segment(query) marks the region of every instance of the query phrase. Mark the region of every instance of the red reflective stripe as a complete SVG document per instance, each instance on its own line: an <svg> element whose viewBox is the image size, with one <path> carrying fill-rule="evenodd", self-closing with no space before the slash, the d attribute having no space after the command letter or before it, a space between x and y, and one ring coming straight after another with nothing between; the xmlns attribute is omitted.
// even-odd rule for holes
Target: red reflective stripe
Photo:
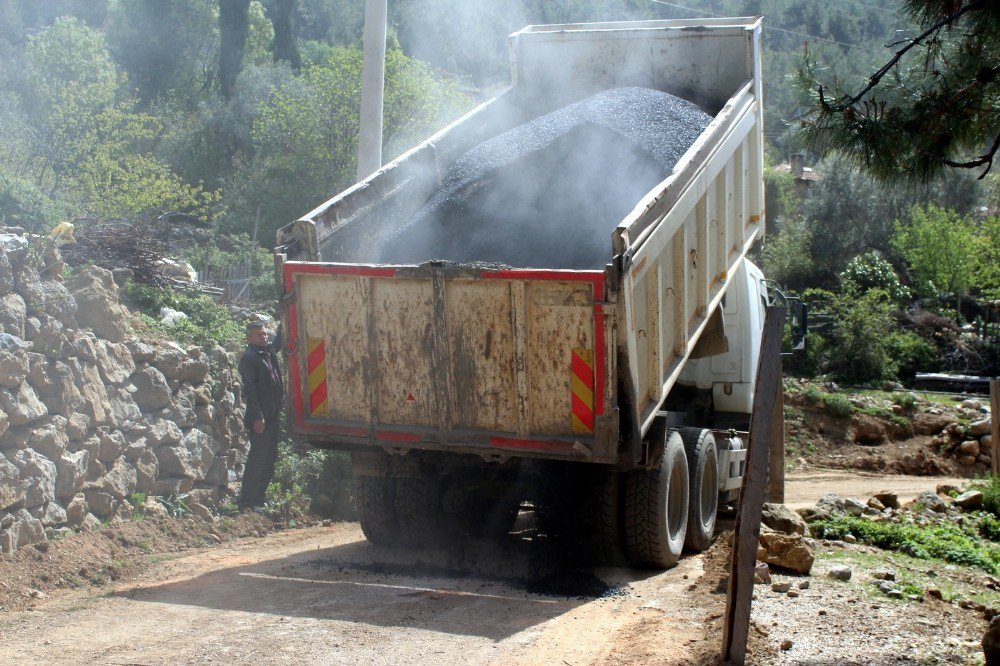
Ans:
<svg viewBox="0 0 1000 666"><path fill-rule="evenodd" d="M406 442L416 442L422 439L421 435L412 433L389 431L377 431L374 438L385 441Z"/></svg>
<svg viewBox="0 0 1000 666"><path fill-rule="evenodd" d="M317 367L324 361L325 351L325 343L321 340L312 351L310 351L307 358L307 366L308 372L310 372Z"/></svg>
<svg viewBox="0 0 1000 666"><path fill-rule="evenodd" d="M317 386L309 396L310 406L310 413L312 413L324 405L327 399L327 386L325 381Z"/></svg>
<svg viewBox="0 0 1000 666"><path fill-rule="evenodd" d="M587 388L593 391L594 385L593 369L576 353L572 351L572 370L573 374L583 381Z"/></svg>
<svg viewBox="0 0 1000 666"><path fill-rule="evenodd" d="M511 438L492 437L489 441L491 446L503 448L512 448L555 451L563 450L574 451L572 443L556 441L545 441Z"/></svg>
<svg viewBox="0 0 1000 666"><path fill-rule="evenodd" d="M572 396L572 412L591 432L594 428L594 413L591 407L587 405L574 393Z"/></svg>

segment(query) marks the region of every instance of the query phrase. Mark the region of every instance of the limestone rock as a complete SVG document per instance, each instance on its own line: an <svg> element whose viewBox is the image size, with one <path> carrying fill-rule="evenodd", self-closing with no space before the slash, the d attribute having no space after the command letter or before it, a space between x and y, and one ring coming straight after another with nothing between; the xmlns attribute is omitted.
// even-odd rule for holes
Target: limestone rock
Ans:
<svg viewBox="0 0 1000 666"><path fill-rule="evenodd" d="M757 559L764 562L773 567L777 567L801 574L809 574L814 561L813 549L800 534L787 534L773 531L768 528L762 527L759 539L760 546L758 550Z"/></svg>
<svg viewBox="0 0 1000 666"><path fill-rule="evenodd" d="M109 403L109 409L111 413L112 420L116 423L122 426L129 424L138 422L142 420L142 414L138 406L131 395L126 389L122 388L108 387Z"/></svg>
<svg viewBox="0 0 1000 666"><path fill-rule="evenodd" d="M157 355L152 362L169 380L176 380L193 384L201 383L205 378L210 368L208 355L194 347L190 352L171 347L160 347L157 351Z"/></svg>
<svg viewBox="0 0 1000 666"><path fill-rule="evenodd" d="M150 412L159 410L169 405L172 397L171 392L164 375L154 367L144 367L135 371L131 377L131 381L136 390L134 400L143 411Z"/></svg>
<svg viewBox="0 0 1000 666"><path fill-rule="evenodd" d="M46 315L53 317L65 326L75 327L77 322L77 314L78 306L77 302L67 288L60 282L49 280L26 280L19 290L24 299L28 314L37 316Z"/></svg>
<svg viewBox="0 0 1000 666"><path fill-rule="evenodd" d="M41 453L51 460L58 460L66 449L69 441L66 431L67 418L57 415L50 418L48 422L32 427L28 445L33 449Z"/></svg>
<svg viewBox="0 0 1000 666"><path fill-rule="evenodd" d="M754 578L755 584L770 584L771 580L770 572L768 564L761 562L756 562L755 567Z"/></svg>
<svg viewBox="0 0 1000 666"><path fill-rule="evenodd" d="M29 366L27 378L32 387L38 390L42 390L51 387L52 383L52 379L49 375L48 369L51 361L45 355L28 351L27 355Z"/></svg>
<svg viewBox="0 0 1000 666"><path fill-rule="evenodd" d="M96 366L88 363L81 363L77 381L83 400L81 408L82 412L88 416L94 425L101 425L109 422L111 415L108 405L109 401L107 392Z"/></svg>
<svg viewBox="0 0 1000 666"><path fill-rule="evenodd" d="M956 454L958 457L967 456L977 456L980 452L980 446L978 440L968 440L963 442L958 446Z"/></svg>
<svg viewBox="0 0 1000 666"><path fill-rule="evenodd" d="M40 401L32 388L27 383L23 383L15 390L0 389L0 409L7 414L10 425L16 426L29 424L45 416L48 412L46 406Z"/></svg>
<svg viewBox="0 0 1000 666"><path fill-rule="evenodd" d="M61 525L67 522L67 514L61 505L56 502L49 502L44 505L30 510L32 517L36 518L41 522L44 527L51 527Z"/></svg>
<svg viewBox="0 0 1000 666"><path fill-rule="evenodd" d="M17 390L20 385L24 382L29 370L29 359L27 354L23 351L18 351L0 350L0 387L12 390Z"/></svg>
<svg viewBox="0 0 1000 666"><path fill-rule="evenodd" d="M179 443L183 437L181 430L174 422L163 419L154 419L149 422L146 438L152 448L158 447L162 445L167 445Z"/></svg>
<svg viewBox="0 0 1000 666"><path fill-rule="evenodd" d="M47 388L38 388L37 394L47 407L51 413L59 414L68 418L72 421L77 416L75 423L79 423L79 418L86 418L89 427L90 419L78 411L82 406L84 402L83 396L77 386L76 379L70 366L63 362L56 359L49 368L48 373L50 384Z"/></svg>
<svg viewBox="0 0 1000 666"><path fill-rule="evenodd" d="M984 435L990 434L992 426L991 419L987 418L974 422L970 426L970 434L975 437L980 437Z"/></svg>
<svg viewBox="0 0 1000 666"><path fill-rule="evenodd" d="M782 504L764 503L762 510L762 522L773 530L787 534L799 534L804 536L808 536L808 526L802 517L792 511Z"/></svg>
<svg viewBox="0 0 1000 666"><path fill-rule="evenodd" d="M862 502L856 498L845 498L844 503L845 511L851 515L857 517L859 517L864 514L867 504Z"/></svg>
<svg viewBox="0 0 1000 666"><path fill-rule="evenodd" d="M972 455L965 455L957 458L957 462L961 465L966 467L975 465L977 461L977 457Z"/></svg>
<svg viewBox="0 0 1000 666"><path fill-rule="evenodd" d="M926 509L938 513L943 513L947 512L949 504L945 499L933 492L927 491L920 494L914 501L914 503L920 504Z"/></svg>
<svg viewBox="0 0 1000 666"><path fill-rule="evenodd" d="M107 427L102 427L98 429L98 437L100 441L100 446L97 457L103 463L110 464L114 462L118 457L122 455L127 445L123 434L118 430L113 430Z"/></svg>
<svg viewBox="0 0 1000 666"><path fill-rule="evenodd" d="M91 488L84 491L85 496L90 512L99 518L110 518L115 512L119 504L112 495L97 488Z"/></svg>
<svg viewBox="0 0 1000 666"><path fill-rule="evenodd" d="M984 497L982 492L974 490L970 490L963 493L954 498L953 503L954 505L966 510L974 510L979 508L983 505Z"/></svg>
<svg viewBox="0 0 1000 666"><path fill-rule="evenodd" d="M194 486L194 480L188 477L163 476L158 478L155 487L152 492L152 495L168 497L172 495L178 495L189 492Z"/></svg>
<svg viewBox="0 0 1000 666"><path fill-rule="evenodd" d="M127 346L123 344L111 342L104 340L98 340L96 357L98 367L102 376L107 384L122 384L127 381L135 369L135 364Z"/></svg>
<svg viewBox="0 0 1000 666"><path fill-rule="evenodd" d="M142 507L142 511L145 515L154 517L167 518L169 514L163 504L154 497L148 495Z"/></svg>
<svg viewBox="0 0 1000 666"><path fill-rule="evenodd" d="M22 449L17 451L10 460L19 470L21 479L25 484L25 506L31 508L42 505L50 501L55 501L55 486L57 475L56 465L42 455L30 449Z"/></svg>
<svg viewBox="0 0 1000 666"><path fill-rule="evenodd" d="M67 418L66 432L68 438L72 441L79 441L86 437L90 426L89 420L84 414L74 413Z"/></svg>
<svg viewBox="0 0 1000 666"><path fill-rule="evenodd" d="M159 470L159 466L157 458L153 450L145 449L134 462L136 473L136 479L135 492L150 493L155 489Z"/></svg>
<svg viewBox="0 0 1000 666"><path fill-rule="evenodd" d="M57 474L55 492L57 499L64 502L74 497L81 489L87 477L90 454L85 449L75 452L64 452L60 458L56 460Z"/></svg>
<svg viewBox="0 0 1000 666"><path fill-rule="evenodd" d="M882 512L886 507L878 498L873 496L869 499L867 503L867 507L874 510L878 512Z"/></svg>
<svg viewBox="0 0 1000 666"><path fill-rule="evenodd" d="M832 579L845 582L850 580L852 576L852 570L849 566L843 565L834 565L828 570L827 575Z"/></svg>
<svg viewBox="0 0 1000 666"><path fill-rule="evenodd" d="M0 247L0 296L4 296L12 292L14 281L14 275L12 267L6 251L3 247Z"/></svg>
<svg viewBox="0 0 1000 666"><path fill-rule="evenodd" d="M0 411L0 439L6 433L9 427L9 418L4 411Z"/></svg>
<svg viewBox="0 0 1000 666"><path fill-rule="evenodd" d="M25 335L26 305L22 297L16 293L11 293L0 298L0 324L5 332L16 336L23 339Z"/></svg>
<svg viewBox="0 0 1000 666"><path fill-rule="evenodd" d="M0 456L0 510L7 509L14 505L21 503L25 500L25 489L20 477L20 470L3 456Z"/></svg>
<svg viewBox="0 0 1000 666"><path fill-rule="evenodd" d="M181 443L161 446L156 449L156 455L159 463L160 473L187 477L195 479L203 479L214 459L214 455L211 449L211 439L206 433L193 429L183 436Z"/></svg>
<svg viewBox="0 0 1000 666"><path fill-rule="evenodd" d="M197 517L206 522L214 522L214 517L210 510L205 506L197 502L189 502L188 506L192 513Z"/></svg>
<svg viewBox="0 0 1000 666"><path fill-rule="evenodd" d="M95 483L95 487L107 493L117 500L123 500L136 490L137 476L136 469L124 458L119 458L105 476Z"/></svg>
<svg viewBox="0 0 1000 666"><path fill-rule="evenodd" d="M125 343L133 359L136 364L150 362L155 356L155 349L150 345L134 339L130 339Z"/></svg>
<svg viewBox="0 0 1000 666"><path fill-rule="evenodd" d="M123 342L129 330L127 312L118 302L118 291L110 271L94 266L88 266L66 281L66 285L75 298L79 308L78 319L81 326L91 328L99 337L112 342Z"/></svg>
<svg viewBox="0 0 1000 666"><path fill-rule="evenodd" d="M89 512L89 508L86 501L85 495L81 493L77 493L72 498L66 507L67 523L74 526L80 525L83 521Z"/></svg>

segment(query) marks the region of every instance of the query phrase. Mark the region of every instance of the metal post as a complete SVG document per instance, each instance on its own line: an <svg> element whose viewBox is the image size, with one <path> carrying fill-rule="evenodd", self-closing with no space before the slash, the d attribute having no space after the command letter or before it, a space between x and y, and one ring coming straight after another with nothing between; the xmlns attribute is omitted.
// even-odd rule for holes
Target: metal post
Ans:
<svg viewBox="0 0 1000 666"><path fill-rule="evenodd" d="M380 168L382 164L382 133L387 7L387 0L366 0L363 42L363 65L359 133L357 180L359 182Z"/></svg>

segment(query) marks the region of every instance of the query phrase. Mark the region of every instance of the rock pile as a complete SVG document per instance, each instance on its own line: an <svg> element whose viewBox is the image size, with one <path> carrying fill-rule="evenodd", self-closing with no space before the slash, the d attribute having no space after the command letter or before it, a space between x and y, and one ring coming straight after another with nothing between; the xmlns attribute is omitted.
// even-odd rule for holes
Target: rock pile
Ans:
<svg viewBox="0 0 1000 666"><path fill-rule="evenodd" d="M967 427L959 423L952 423L932 439L932 444L946 455L954 456L959 464L965 467L980 465L987 467L991 466L993 441L991 436L992 418L988 408L975 399L964 400L961 406L964 415L973 421Z"/></svg>
<svg viewBox="0 0 1000 666"><path fill-rule="evenodd" d="M118 302L118 289L109 270L86 266L63 282L54 247L38 253L19 230L0 229L0 551L9 553L24 545L44 540L56 529L93 527L112 518L140 493L150 496L189 495L189 502L204 506L218 502L245 459L239 380L234 357L220 346L184 348L172 342L146 343L131 337L129 312Z"/></svg>

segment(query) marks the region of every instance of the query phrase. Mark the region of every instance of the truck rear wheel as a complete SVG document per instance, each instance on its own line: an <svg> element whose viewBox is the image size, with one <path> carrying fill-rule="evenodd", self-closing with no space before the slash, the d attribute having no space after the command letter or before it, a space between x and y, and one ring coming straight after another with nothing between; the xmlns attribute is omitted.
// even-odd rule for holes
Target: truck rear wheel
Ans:
<svg viewBox="0 0 1000 666"><path fill-rule="evenodd" d="M688 548L697 552L705 551L710 547L714 533L718 503L718 456L715 438L708 429L685 428L680 431L686 453L690 479L689 484L690 492L686 542Z"/></svg>
<svg viewBox="0 0 1000 666"><path fill-rule="evenodd" d="M433 546L441 544L443 529L443 514L441 508L440 480L435 476L425 475L416 472L411 475L399 477L396 482L395 510L399 525L400 540L406 545L418 547Z"/></svg>
<svg viewBox="0 0 1000 666"><path fill-rule="evenodd" d="M625 518L625 541L630 561L635 566L670 568L677 564L684 545L689 509L689 476L686 456L682 437L675 431L667 431L663 453L658 465L653 469L629 472L626 481L624 514Z"/></svg>
<svg viewBox="0 0 1000 666"><path fill-rule="evenodd" d="M359 517L360 525L365 536L372 543L378 545L396 545L399 538L399 527L395 507L395 481L391 477L359 476L357 482L357 492L359 503Z"/></svg>

